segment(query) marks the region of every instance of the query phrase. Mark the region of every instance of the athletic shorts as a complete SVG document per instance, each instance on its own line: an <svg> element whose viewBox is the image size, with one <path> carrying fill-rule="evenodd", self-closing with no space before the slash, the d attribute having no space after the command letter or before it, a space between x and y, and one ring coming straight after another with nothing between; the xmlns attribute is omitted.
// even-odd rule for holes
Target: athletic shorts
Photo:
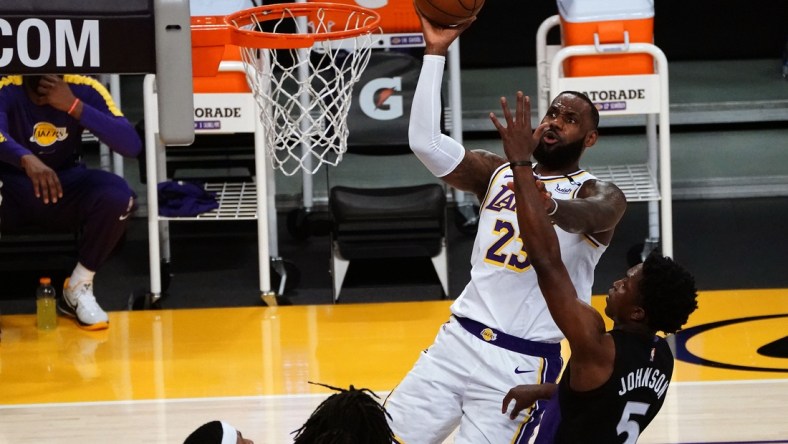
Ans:
<svg viewBox="0 0 788 444"><path fill-rule="evenodd" d="M531 408L523 410L514 421L501 412L503 398L510 389L518 385L556 381L562 366L559 344L539 343L509 336L466 318L453 317L442 325L432 346L422 353L412 369L387 398L385 406L391 417L390 423L399 443L412 444L431 443L440 444L459 426L454 443L527 443L539 422L546 403L541 401Z"/></svg>

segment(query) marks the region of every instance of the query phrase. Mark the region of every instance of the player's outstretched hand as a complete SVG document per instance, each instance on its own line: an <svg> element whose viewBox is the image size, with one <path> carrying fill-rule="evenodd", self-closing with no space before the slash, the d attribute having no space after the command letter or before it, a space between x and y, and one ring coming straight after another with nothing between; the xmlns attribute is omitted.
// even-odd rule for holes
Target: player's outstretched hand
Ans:
<svg viewBox="0 0 788 444"><path fill-rule="evenodd" d="M519 385L509 390L503 399L501 413L506 414L510 404L514 400L514 406L509 415L510 419L515 420L521 411L533 405L537 400L550 398L556 388L556 384L526 384Z"/></svg>
<svg viewBox="0 0 788 444"><path fill-rule="evenodd" d="M494 113L490 113L490 118L500 135L503 143L504 151L509 161L527 161L531 159L532 154L539 142L544 132L548 127L547 123L541 124L533 131L531 124L531 111L530 98L524 95L522 91L517 91L516 98L515 114L513 118L506 97L500 99L505 126L499 120Z"/></svg>

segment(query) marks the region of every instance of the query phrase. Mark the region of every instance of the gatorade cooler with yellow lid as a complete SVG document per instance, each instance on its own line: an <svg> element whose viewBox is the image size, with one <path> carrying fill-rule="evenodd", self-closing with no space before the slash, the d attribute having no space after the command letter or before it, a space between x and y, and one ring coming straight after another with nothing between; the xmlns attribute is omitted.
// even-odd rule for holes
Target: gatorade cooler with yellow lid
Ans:
<svg viewBox="0 0 788 444"><path fill-rule="evenodd" d="M614 52L626 47L628 43L653 43L653 27L654 9L653 0L557 0L561 24L562 46L589 45L596 45L601 52ZM637 53L595 56L571 57L564 62L564 75L568 77L581 77L615 75L650 74L654 72L654 64L651 55Z"/></svg>

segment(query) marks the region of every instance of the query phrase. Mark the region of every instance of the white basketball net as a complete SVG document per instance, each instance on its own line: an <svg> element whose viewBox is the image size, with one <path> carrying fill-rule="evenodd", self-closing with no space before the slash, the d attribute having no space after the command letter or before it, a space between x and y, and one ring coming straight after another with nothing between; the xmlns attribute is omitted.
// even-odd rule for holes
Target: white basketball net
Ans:
<svg viewBox="0 0 788 444"><path fill-rule="evenodd" d="M353 87L368 63L374 36L368 32L357 37L340 40L317 41L311 49L271 49L241 48L247 80L260 110L260 117L265 133L265 145L274 169L279 169L288 177L301 170L312 175L324 164L337 166L347 149L348 126L347 117L351 101ZM372 17L354 13L347 14L345 24L326 20L326 15L321 7L308 23L305 17L295 17L287 8L281 19L267 22L269 27L274 26L274 32L295 26L295 34L313 34L362 28ZM252 16L253 24L245 29L254 29L258 24L257 17Z"/></svg>

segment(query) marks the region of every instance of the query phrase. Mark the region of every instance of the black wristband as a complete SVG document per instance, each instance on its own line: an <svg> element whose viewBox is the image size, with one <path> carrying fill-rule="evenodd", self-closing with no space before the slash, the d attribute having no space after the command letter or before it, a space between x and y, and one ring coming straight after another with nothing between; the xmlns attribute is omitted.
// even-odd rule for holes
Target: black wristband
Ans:
<svg viewBox="0 0 788 444"><path fill-rule="evenodd" d="M525 166L532 167L532 162L530 161L510 161L509 163L511 168L512 167Z"/></svg>

